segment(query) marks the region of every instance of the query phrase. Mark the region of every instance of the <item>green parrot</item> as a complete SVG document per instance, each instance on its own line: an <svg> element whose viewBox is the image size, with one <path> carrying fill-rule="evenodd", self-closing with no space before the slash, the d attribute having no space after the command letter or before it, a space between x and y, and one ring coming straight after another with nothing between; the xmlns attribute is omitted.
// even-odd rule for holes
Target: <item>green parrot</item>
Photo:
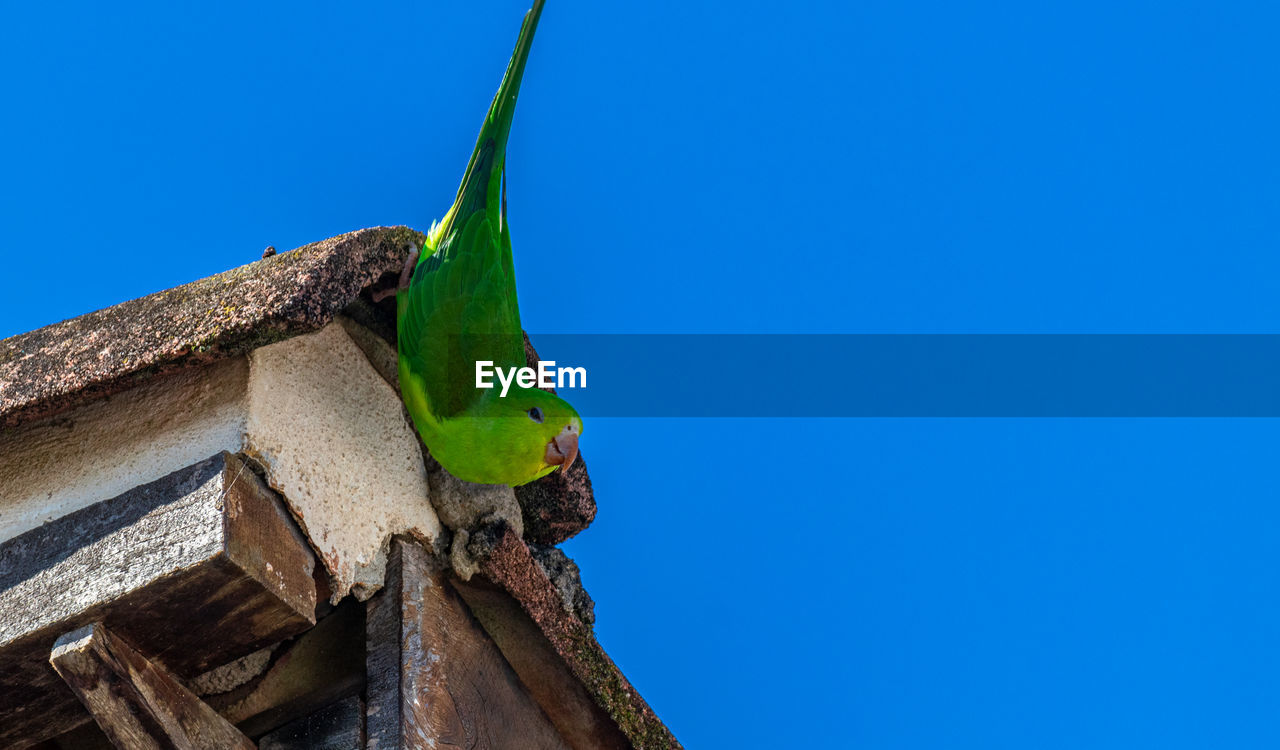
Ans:
<svg viewBox="0 0 1280 750"><path fill-rule="evenodd" d="M498 388L476 388L476 362L486 361L503 368L527 366L516 292L510 232L507 224L504 170L507 143L519 87L544 0L537 0L526 15L506 74L483 122L476 145L453 204L441 220L433 224L418 258L410 256L396 294L400 386L406 407L431 454L448 472L465 481L515 486L533 481L559 468L566 471L576 458L583 423L575 410L558 395L514 383L504 398Z"/></svg>

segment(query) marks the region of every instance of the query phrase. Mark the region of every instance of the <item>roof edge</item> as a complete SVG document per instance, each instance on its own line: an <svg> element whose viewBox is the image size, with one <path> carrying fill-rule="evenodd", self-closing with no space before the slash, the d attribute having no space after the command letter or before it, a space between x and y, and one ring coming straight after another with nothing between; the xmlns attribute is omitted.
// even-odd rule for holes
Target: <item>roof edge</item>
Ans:
<svg viewBox="0 0 1280 750"><path fill-rule="evenodd" d="M369 228L333 237L183 285L87 314L0 341L0 430L7 430L134 387L144 380L248 352L261 346L322 328L370 287L399 274L411 243L420 246L424 235L406 226Z"/></svg>

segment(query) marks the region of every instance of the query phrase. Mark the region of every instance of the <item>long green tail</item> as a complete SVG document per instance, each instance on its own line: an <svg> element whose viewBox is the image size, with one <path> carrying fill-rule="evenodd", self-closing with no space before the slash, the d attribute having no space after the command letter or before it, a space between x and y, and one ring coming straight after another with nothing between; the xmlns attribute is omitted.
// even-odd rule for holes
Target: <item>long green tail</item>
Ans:
<svg viewBox="0 0 1280 750"><path fill-rule="evenodd" d="M505 222L505 207L502 200L503 181L502 176L505 165L505 153L520 85L538 21L542 11L544 0L537 0L526 15L512 56L500 87L488 111L453 205L432 235L433 247L440 238L447 237L454 225L465 226L468 217L478 211L499 211L499 215L493 217L493 226L499 226L499 219Z"/></svg>

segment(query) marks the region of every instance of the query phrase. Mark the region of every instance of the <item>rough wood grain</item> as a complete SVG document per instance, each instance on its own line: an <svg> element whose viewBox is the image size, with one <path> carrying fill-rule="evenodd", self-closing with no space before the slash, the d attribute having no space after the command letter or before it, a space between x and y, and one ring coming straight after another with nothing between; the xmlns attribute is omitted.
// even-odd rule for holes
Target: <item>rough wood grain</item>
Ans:
<svg viewBox="0 0 1280 750"><path fill-rule="evenodd" d="M467 582L451 577L450 582L571 747L583 749L632 748L639 750L679 750L680 744L599 645L590 629L577 617L519 535L510 526L498 521L472 533L469 549L480 562L479 573Z"/></svg>
<svg viewBox="0 0 1280 750"><path fill-rule="evenodd" d="M315 595L313 554L274 494L235 456L221 454L162 479L54 521L0 545L0 747L23 747L62 733L88 720L86 712L46 661L50 649L58 636L92 622L101 622L142 649L148 657L180 678L190 677L306 629L314 623Z"/></svg>
<svg viewBox="0 0 1280 750"><path fill-rule="evenodd" d="M50 663L88 710L98 725L116 747L128 750L255 750L255 744L162 668L147 659L99 623L94 623L67 634L57 640L49 658Z"/></svg>
<svg viewBox="0 0 1280 750"><path fill-rule="evenodd" d="M55 738L30 746L30 750L116 750L94 721L88 721L78 727Z"/></svg>
<svg viewBox="0 0 1280 750"><path fill-rule="evenodd" d="M256 736L301 717L305 717L341 698L358 694L363 686L365 677L364 633L364 605L348 597L329 615L312 628L278 650L264 673L243 685L223 694L207 696L206 701L249 736Z"/></svg>
<svg viewBox="0 0 1280 750"><path fill-rule="evenodd" d="M386 587L368 602L366 711L367 747L372 750L461 747L472 748L520 748L530 750L564 750L568 747L443 576L432 566L428 552L416 543L398 539L393 542Z"/></svg>
<svg viewBox="0 0 1280 750"><path fill-rule="evenodd" d="M636 746L623 735L615 723L593 697L517 601L507 592L481 576L475 576L468 582L452 581L471 610L501 650L510 665L529 688L533 697L544 709L568 744L576 750L627 750Z"/></svg>
<svg viewBox="0 0 1280 750"><path fill-rule="evenodd" d="M364 750L364 706L359 697L353 696L325 707L308 716L298 719L259 739L259 750Z"/></svg>

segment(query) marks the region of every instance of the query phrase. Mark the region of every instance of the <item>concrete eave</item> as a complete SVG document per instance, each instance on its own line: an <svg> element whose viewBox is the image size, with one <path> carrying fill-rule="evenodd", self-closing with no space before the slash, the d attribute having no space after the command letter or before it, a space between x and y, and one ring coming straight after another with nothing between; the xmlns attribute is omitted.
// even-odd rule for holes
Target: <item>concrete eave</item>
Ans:
<svg viewBox="0 0 1280 750"><path fill-rule="evenodd" d="M411 245L420 245L424 235L405 227L363 229L269 257L211 277L0 341L0 542L225 451L250 456L289 508L327 572L334 601L350 593L364 600L383 584L390 539L407 534L441 554L448 535L435 511L447 504L447 493L429 486L429 471L396 392L394 300L372 304L370 290L394 284ZM596 514L586 463L518 489L517 528L503 521L477 530L469 547L483 580L456 581L460 591L518 670L541 676L554 663L558 689L573 693L583 714L602 710L634 748L677 748L679 744L604 652L586 623L535 561L526 542L555 545L586 527Z"/></svg>
<svg viewBox="0 0 1280 750"><path fill-rule="evenodd" d="M322 328L382 278L392 284L412 243L420 246L424 235L405 227L362 229L260 260L229 271L0 341L0 430L5 430L133 387L154 376L245 353L269 343Z"/></svg>

